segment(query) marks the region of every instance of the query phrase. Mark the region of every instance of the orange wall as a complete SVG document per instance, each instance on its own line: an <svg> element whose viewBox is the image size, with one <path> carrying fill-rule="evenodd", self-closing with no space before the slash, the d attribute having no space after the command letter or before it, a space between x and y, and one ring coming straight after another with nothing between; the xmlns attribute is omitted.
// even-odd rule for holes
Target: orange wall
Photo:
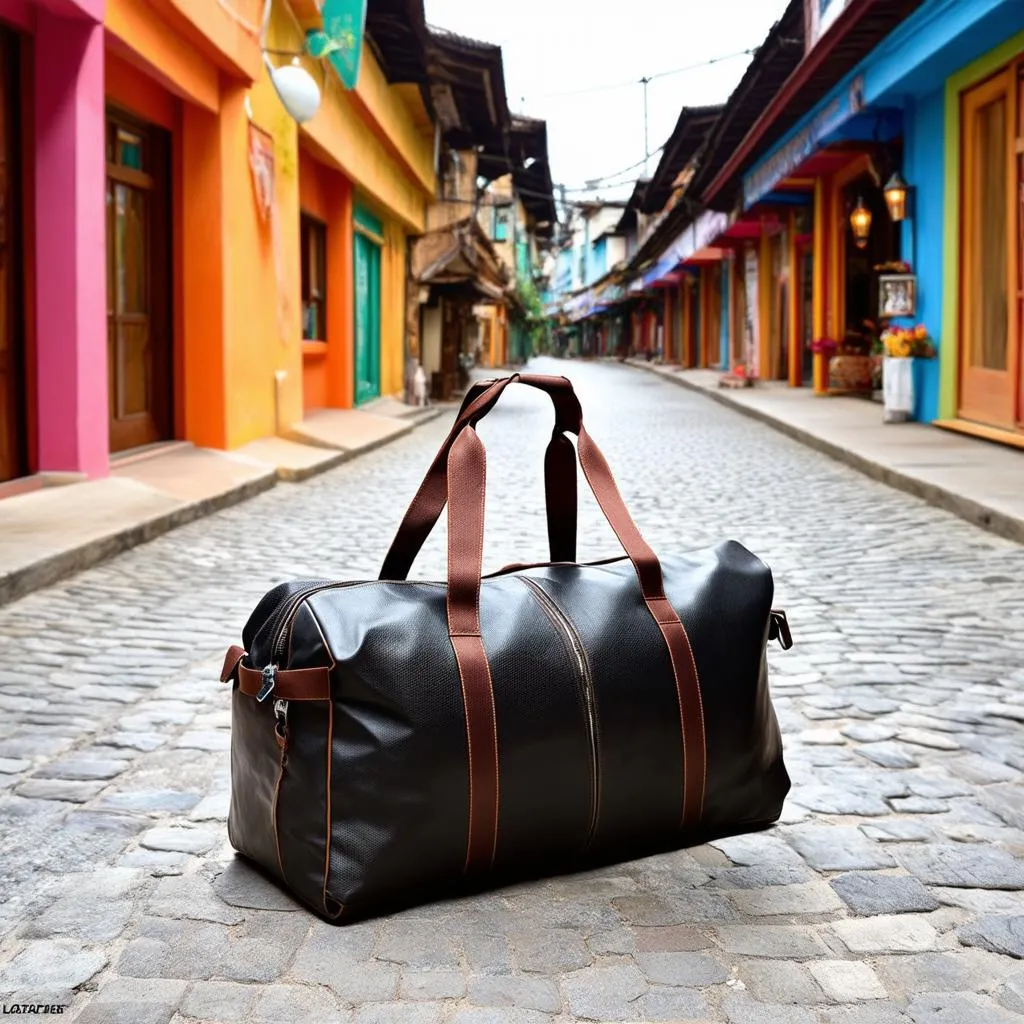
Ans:
<svg viewBox="0 0 1024 1024"><path fill-rule="evenodd" d="M108 102L146 121L173 132L179 127L179 105L176 99L168 90L116 52L108 45L105 56L106 94Z"/></svg>
<svg viewBox="0 0 1024 1024"><path fill-rule="evenodd" d="M153 8L143 0L107 0L105 24L108 34L108 51L112 48L121 52L125 58L148 73L160 78L165 85L180 96L213 111L219 108L219 71L196 48L176 33L154 13Z"/></svg>
<svg viewBox="0 0 1024 1024"><path fill-rule="evenodd" d="M299 209L323 221L326 226L326 282L327 290L326 347L308 343L303 343L303 405L305 410L322 407L351 407L354 391L352 354L354 325L353 288L352 186L343 175L321 163L305 149L299 148Z"/></svg>

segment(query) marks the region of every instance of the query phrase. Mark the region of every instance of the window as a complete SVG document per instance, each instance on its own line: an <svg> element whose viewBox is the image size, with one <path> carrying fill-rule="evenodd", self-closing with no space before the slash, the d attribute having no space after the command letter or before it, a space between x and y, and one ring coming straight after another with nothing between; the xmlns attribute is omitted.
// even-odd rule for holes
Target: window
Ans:
<svg viewBox="0 0 1024 1024"><path fill-rule="evenodd" d="M508 241L509 212L507 208L495 207L494 241L499 242Z"/></svg>
<svg viewBox="0 0 1024 1024"><path fill-rule="evenodd" d="M303 214L300 221L301 243L301 271L303 340L326 340L326 227L322 222Z"/></svg>

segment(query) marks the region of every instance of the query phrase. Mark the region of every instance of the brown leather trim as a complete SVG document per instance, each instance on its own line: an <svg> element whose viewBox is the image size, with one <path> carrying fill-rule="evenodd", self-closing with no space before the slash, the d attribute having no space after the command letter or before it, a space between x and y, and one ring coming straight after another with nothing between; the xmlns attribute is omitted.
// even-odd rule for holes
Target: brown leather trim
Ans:
<svg viewBox="0 0 1024 1024"><path fill-rule="evenodd" d="M578 448L582 470L606 518L635 566L644 599L664 638L672 666L679 707L683 762L683 796L680 820L681 827L692 826L701 821L707 774L705 723L698 671L687 633L674 608L665 596L660 564L653 550L647 545L629 514L605 459L597 446L581 426Z"/></svg>
<svg viewBox="0 0 1024 1024"><path fill-rule="evenodd" d="M499 773L496 716L491 678L485 649L479 635L458 634L451 637L459 669L466 717L467 743L469 766L469 811L467 853L464 869L467 873L492 868L496 850L499 808Z"/></svg>
<svg viewBox="0 0 1024 1024"><path fill-rule="evenodd" d="M225 683L234 678L241 661L245 656L246 652L243 648L237 645L232 645L226 652L220 676L220 682Z"/></svg>
<svg viewBox="0 0 1024 1024"><path fill-rule="evenodd" d="M279 767L274 790L272 814L272 825L276 852L281 878L287 882L283 864L277 819L277 815L280 792L287 755L287 741L278 737L278 744L280 748Z"/></svg>
<svg viewBox="0 0 1024 1024"><path fill-rule="evenodd" d="M276 673L274 689L271 698L292 701L331 700L330 669L323 667L304 669L280 670ZM263 679L261 671L241 665L238 670L239 689L248 696L255 697L260 691Z"/></svg>
<svg viewBox="0 0 1024 1024"><path fill-rule="evenodd" d="M480 574L482 570L485 478L481 488L471 486L477 474L485 476L483 447L475 430L470 426L456 439L447 468L450 499L448 503L448 587L446 599L448 626L459 672L466 719L468 771L468 825L467 852L464 870L468 873L492 868L496 849L500 794L497 729L492 679L480 631L479 600Z"/></svg>

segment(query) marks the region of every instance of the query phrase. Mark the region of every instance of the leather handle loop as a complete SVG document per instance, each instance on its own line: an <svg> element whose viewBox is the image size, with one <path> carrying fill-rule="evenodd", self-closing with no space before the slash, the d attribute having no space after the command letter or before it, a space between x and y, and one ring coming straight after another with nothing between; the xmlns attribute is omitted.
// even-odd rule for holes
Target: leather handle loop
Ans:
<svg viewBox="0 0 1024 1024"><path fill-rule="evenodd" d="M545 457L545 484L548 536L551 561L576 561L577 507L576 456L571 442L564 436L566 431L575 433L583 418L580 404L567 378L532 374L514 374L508 377L475 383L468 391L449 434L441 446L420 487L410 504L384 560L379 578L390 580L406 579L415 559L443 511L448 500L447 470L449 454L454 441L468 424L475 424L492 409L507 386L515 381L544 390L551 397L555 412L555 425Z"/></svg>
<svg viewBox="0 0 1024 1024"><path fill-rule="evenodd" d="M447 473L449 500L447 617L463 688L470 746L475 736L478 748L493 724L493 696L486 654L481 638L479 608L484 535L484 506L486 486L486 458L483 444L471 424L462 430L451 447ZM643 538L628 511L603 454L580 422L578 426L579 464L601 510L634 567L645 604L662 634L672 667L679 709L683 756L680 828L696 826L702 815L707 769L703 707L697 665L686 630L664 591L662 568L656 554ZM478 822L489 819L492 799L497 802L497 768L492 785L488 774L477 791L477 803L483 808L477 816L477 829L470 828L470 862L480 862L493 836Z"/></svg>

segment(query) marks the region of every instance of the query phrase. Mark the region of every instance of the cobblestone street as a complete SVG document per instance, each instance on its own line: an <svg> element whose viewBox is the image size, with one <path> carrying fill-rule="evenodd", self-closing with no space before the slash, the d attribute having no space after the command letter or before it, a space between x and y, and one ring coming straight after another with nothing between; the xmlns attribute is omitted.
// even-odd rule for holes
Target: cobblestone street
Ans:
<svg viewBox="0 0 1024 1024"><path fill-rule="evenodd" d="M590 433L602 447L644 536L663 553L736 538L769 563L794 633L794 650L771 649L773 695L794 783L781 825L767 832L578 875L538 882L343 928L322 923L236 859L227 841L229 694L216 680L224 653L267 588L291 576L371 577L451 420L447 416L306 484L288 485L186 527L0 611L0 1001L72 1004L64 1018L88 1024L397 1022L712 1021L733 1024L991 1024L1024 1018L1024 550L873 481L707 399L626 366L536 360L531 369L573 376ZM480 428L490 456L486 569L547 557L541 461L552 418L546 397L522 387L509 392ZM581 511L581 561L619 553L588 492ZM444 576L444 536L435 534L414 569L415 576Z"/></svg>

